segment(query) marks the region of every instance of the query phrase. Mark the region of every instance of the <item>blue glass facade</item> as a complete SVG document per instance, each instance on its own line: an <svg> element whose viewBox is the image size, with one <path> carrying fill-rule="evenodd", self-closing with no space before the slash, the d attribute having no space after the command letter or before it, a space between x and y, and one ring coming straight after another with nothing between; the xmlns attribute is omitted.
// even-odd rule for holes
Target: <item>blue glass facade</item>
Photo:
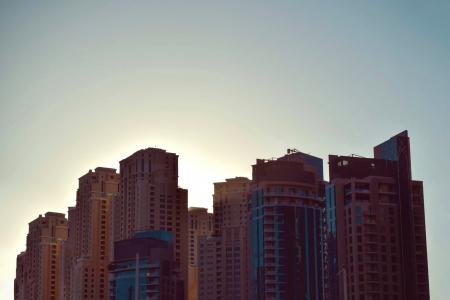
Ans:
<svg viewBox="0 0 450 300"><path fill-rule="evenodd" d="M375 150L376 151L376 155L375 157L379 159L391 160L398 161L397 139L396 138L392 138L387 141L377 146Z"/></svg>
<svg viewBox="0 0 450 300"><path fill-rule="evenodd" d="M254 296L259 297L263 293L262 286L258 285L258 282L261 282L263 278L264 264L264 244L263 246L264 239L263 235L264 233L263 210L262 202L263 200L262 195L262 191L258 190L253 193L252 198L252 207L251 230L250 240L251 246L251 274L250 279L252 288L254 289L253 294Z"/></svg>
<svg viewBox="0 0 450 300"><path fill-rule="evenodd" d="M150 238L159 240L164 241L169 243L173 243L174 239L173 233L168 231L160 230L153 230L151 231L139 231L135 233L134 238Z"/></svg>
<svg viewBox="0 0 450 300"><path fill-rule="evenodd" d="M328 185L326 188L326 202L327 224L327 232L336 239L336 209L335 190L335 186L333 185Z"/></svg>
<svg viewBox="0 0 450 300"><path fill-rule="evenodd" d="M113 295L112 299L137 299L135 294L139 294L139 299L160 299L160 287L161 267L160 262L155 262L153 263L147 259L137 259L133 260L117 263L114 270L114 280L112 286Z"/></svg>
<svg viewBox="0 0 450 300"><path fill-rule="evenodd" d="M110 264L110 299L130 300L141 299L183 299L184 295L183 281L179 279L180 275L177 265L174 260L173 251L173 233L165 231L146 231L135 233L135 238L116 242L114 246L114 262Z"/></svg>
<svg viewBox="0 0 450 300"><path fill-rule="evenodd" d="M273 193L265 193L262 188L254 192L252 196L251 227L251 273L252 299L264 299L268 298L281 299L294 299L321 300L323 296L323 240L322 236L324 220L323 209L321 205L302 204L300 197L294 200L292 204L272 204L267 202L267 197L273 197ZM315 199L320 203L320 199Z"/></svg>
<svg viewBox="0 0 450 300"><path fill-rule="evenodd" d="M330 300L337 300L339 293L339 286L336 274L338 274L338 263L337 246L336 201L336 188L334 184L329 184L326 188L326 219L326 231L324 235L325 243L325 263L326 265L324 274L326 283L327 283L325 290L325 299Z"/></svg>

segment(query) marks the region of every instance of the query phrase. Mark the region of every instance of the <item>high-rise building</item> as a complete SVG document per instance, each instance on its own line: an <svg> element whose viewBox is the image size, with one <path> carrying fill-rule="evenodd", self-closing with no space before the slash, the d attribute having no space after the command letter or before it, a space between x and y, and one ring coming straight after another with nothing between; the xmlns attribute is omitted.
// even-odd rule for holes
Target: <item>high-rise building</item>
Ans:
<svg viewBox="0 0 450 300"><path fill-rule="evenodd" d="M410 150L408 132L404 131L374 148L374 158L367 158L352 156L329 156L330 183L326 191L327 245L326 299L367 299L406 299L410 300L429 299L428 275L423 190L422 182L412 180Z"/></svg>
<svg viewBox="0 0 450 300"><path fill-rule="evenodd" d="M25 252L21 252L18 256L17 254L16 263L16 276L14 282L14 299L17 300L23 300L27 299L26 296L26 292L25 287L27 284L28 278L26 264L26 254Z"/></svg>
<svg viewBox="0 0 450 300"><path fill-rule="evenodd" d="M248 178L242 177L236 177L225 181L214 183L213 208L214 206L214 234L210 237L203 237L199 239L199 250L198 254L199 270L198 280L199 287L198 300L221 299L248 299L248 274L249 270L248 249L248 201L251 182Z"/></svg>
<svg viewBox="0 0 450 300"><path fill-rule="evenodd" d="M69 207L68 219L69 233L68 239L63 245L63 262L65 279L63 282L65 299L108 299L108 273L110 234L110 211L113 199L117 196L119 180L119 176L114 169L98 167L94 171L90 170L87 174L79 178L79 186L77 194L75 207Z"/></svg>
<svg viewBox="0 0 450 300"><path fill-rule="evenodd" d="M187 287L188 257L188 225L187 190L178 187L178 156L161 149L147 148L137 152L120 162L120 176L119 195L114 202L113 215L114 222L113 231L115 241L133 238L136 231L160 230L172 232L174 236L173 244L175 259L179 265L184 282Z"/></svg>
<svg viewBox="0 0 450 300"><path fill-rule="evenodd" d="M114 242L114 257L112 262L109 267L111 274L110 295L110 299L116 300L127 299L138 299L179 300L184 300L184 287L180 275L178 265L175 261L173 251L173 233L165 231L146 231L135 233L134 238Z"/></svg>
<svg viewBox="0 0 450 300"><path fill-rule="evenodd" d="M213 214L208 212L206 208L195 207L191 207L188 209L189 239L189 262L188 285L188 299L192 300L196 300L198 297L198 257L199 249L198 247L200 238L211 235L213 231Z"/></svg>
<svg viewBox="0 0 450 300"><path fill-rule="evenodd" d="M324 224L324 185L322 175L322 159L296 151L290 150L286 156L272 160L264 160L258 159L253 168L253 183L251 208L250 212L251 232L250 242L251 248L250 256L251 260L251 299L298 299L317 300L323 298L323 246L322 235Z"/></svg>
<svg viewBox="0 0 450 300"><path fill-rule="evenodd" d="M248 247L248 211L249 197L251 182L248 178L242 177L235 177L237 178L226 179L226 181L214 183L214 193L213 197L214 217L215 235L220 237L220 247L221 253L218 259L218 282L221 283L221 288L218 288L222 299L248 299L248 276L249 272Z"/></svg>
<svg viewBox="0 0 450 300"><path fill-rule="evenodd" d="M199 237L198 274L198 300L226 300L222 296L222 291L224 282L222 280L222 255L221 236L203 236Z"/></svg>
<svg viewBox="0 0 450 300"><path fill-rule="evenodd" d="M234 178L228 179L224 182L218 182L214 183L213 207L214 209L214 221L215 235L221 235L224 229L234 227L246 228L247 224L248 208L248 200L251 184L251 180L245 177L236 177Z"/></svg>
<svg viewBox="0 0 450 300"><path fill-rule="evenodd" d="M26 251L17 256L16 277L14 284L15 288L14 294L15 300L26 300L30 299L43 300L55 300L61 298L62 292L60 287L61 273L61 261L60 257L61 249L61 243L67 239L67 221L64 214L48 212L43 216L41 215L29 224L29 232L27 236Z"/></svg>

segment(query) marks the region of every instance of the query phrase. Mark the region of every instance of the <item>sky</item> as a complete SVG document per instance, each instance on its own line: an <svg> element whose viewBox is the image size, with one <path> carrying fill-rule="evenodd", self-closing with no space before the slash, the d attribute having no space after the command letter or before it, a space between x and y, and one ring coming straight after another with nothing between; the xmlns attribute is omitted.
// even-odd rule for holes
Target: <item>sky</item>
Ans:
<svg viewBox="0 0 450 300"><path fill-rule="evenodd" d="M236 176L251 176L251 166L257 159L282 156L289 147L323 158L326 167L328 154L372 156L372 147L405 129L409 131L411 141L413 178L424 182L431 299L446 300L450 292L447 278L450 270L449 252L450 203L445 186L450 180L450 1L299 1L57 1L0 1L0 236L0 299L12 299L16 255L24 250L29 221L48 211L67 212L67 206L73 206L79 177L98 166L118 168L120 160L143 148L158 147L179 154L179 185L189 189L189 206L212 207L213 182Z"/></svg>

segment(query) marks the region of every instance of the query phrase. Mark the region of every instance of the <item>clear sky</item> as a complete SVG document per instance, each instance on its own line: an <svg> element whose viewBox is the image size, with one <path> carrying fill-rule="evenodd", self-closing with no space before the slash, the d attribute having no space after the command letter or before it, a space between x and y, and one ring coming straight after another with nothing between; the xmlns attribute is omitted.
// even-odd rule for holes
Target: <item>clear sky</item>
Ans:
<svg viewBox="0 0 450 300"><path fill-rule="evenodd" d="M74 205L78 177L97 166L118 167L118 161L142 148L157 146L180 155L180 185L189 189L189 205L212 207L213 182L236 176L251 176L251 166L257 158L280 156L290 147L327 159L328 154L347 154L372 155L372 147L406 128L410 132L413 161L413 178L424 181L431 295L431 299L446 300L450 292L448 281L450 266L449 254L450 202L446 186L450 181L450 1L444 1L179 1L72 1L0 1L0 235L0 299L12 299L16 255L24 249L28 223L40 214L49 211L67 212L67 207Z"/></svg>

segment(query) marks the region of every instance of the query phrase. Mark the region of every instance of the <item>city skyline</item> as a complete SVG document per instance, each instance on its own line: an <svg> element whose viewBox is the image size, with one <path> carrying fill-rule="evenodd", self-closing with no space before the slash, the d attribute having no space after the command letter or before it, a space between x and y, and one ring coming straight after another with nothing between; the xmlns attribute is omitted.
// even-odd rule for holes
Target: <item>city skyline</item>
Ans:
<svg viewBox="0 0 450 300"><path fill-rule="evenodd" d="M207 208L192 207L187 205L187 189L183 189L178 186L178 154L166 151L165 149L153 148L139 149L129 156L120 160L120 173L116 173L116 169L101 167L95 168L79 178L80 185L77 191L77 207L68 207L67 220L64 213L50 211L45 214L45 218L56 215L64 219L65 237L54 240L54 236L47 237L44 232L48 232L46 220L42 221L42 215L30 223L30 231L27 237L27 250L17 255L17 267L15 285L19 294L17 299L28 299L27 292L29 287L33 287L32 292L35 298L43 292L44 297L50 297L54 299L61 297L76 297L67 299L78 299L82 292L85 299L88 295L100 299L106 297L104 282L104 274L99 279L98 270L105 271L106 267L102 260L109 261L109 265L116 279L111 281L112 287L111 293L124 296L126 292L127 273L122 273L123 267L130 263L138 265L145 269L154 265L150 260L144 259L142 267L138 258L142 254L149 259L156 259L160 262L160 250L149 250L153 247L136 248L136 254L133 251L135 242L130 238L142 234L149 237L159 237L173 244L168 248L172 251L177 253L177 260L174 256L167 261L170 265L177 264L165 270L175 274L164 279L176 286L162 285L165 293L173 288L178 291L185 291L183 296L177 292L179 299L215 299L205 296L213 292L219 298L229 299L238 297L244 299L271 299L277 295L282 295L288 299L303 293L315 299L333 299L338 296L336 288L331 289L323 287L321 282L331 284L330 276L323 277L322 269L325 265L329 266L328 256L333 257L336 253L330 243L325 247L322 236L325 227L330 231L338 232L339 240L344 239L345 233L336 230L336 220L343 221L332 209L344 205L344 197L339 198L337 193L335 204L329 204L329 195L329 189L334 190L335 182L336 170L341 168L342 176L351 179L347 185L354 180L363 177L370 179L381 180L379 193L383 196L379 199L370 197L371 201L387 201L388 205L397 204L393 197L397 192L401 200L400 204L406 201L414 201L414 205L420 204L422 209L418 213L419 223L414 225L422 225L419 234L421 239L418 245L418 249L424 249L425 256L420 260L425 263L424 275L418 275L423 282L418 289L423 291L424 298L428 292L428 279L427 252L425 234L425 226L423 212L423 189L422 182L413 180L411 188L414 192L413 196L401 196L403 192L401 187L393 188L391 176L398 176L392 170L398 166L400 179L411 180L411 162L408 132L405 130L374 148L375 159L366 158L358 155L342 156L329 155L330 175L329 181L324 181L323 174L323 160L317 157L300 152L296 149L289 148L284 156L278 158L256 159L256 164L252 165L253 172L251 180L245 177L236 177L227 179L223 182L214 182L213 214L209 214L209 225L207 220L202 226L210 226L210 230L199 232L198 249L194 250L191 242L184 247L174 246L179 238L186 241L194 238L189 231L174 229L182 223L181 229L186 228L186 223L192 230L197 224L197 220L189 220L187 215L196 210L202 210L207 213ZM372 204L367 205L369 198L361 198L361 196L368 196L368 183L360 181L354 192L359 194L354 200L365 207L361 217L361 212L356 209L356 224L363 222L364 226L373 226L375 219ZM51 264L40 267L32 264L29 270L27 265L37 253L41 253L38 247L40 238L45 245L50 241L49 245L60 245L52 255ZM200 267L197 275L199 279L192 290L194 294L189 293L189 298L186 288L191 288L187 277L186 260L193 254L200 257L200 266L214 264L207 270ZM33 277L36 271L46 275L45 268L52 268L52 285L47 287L28 283L29 274ZM273 272L274 268L272 255L279 256L282 261L298 262L300 269L305 267L305 272L299 272L293 265L276 273ZM388 219L387 208L379 210L381 214L378 220L380 229L385 230L383 222ZM228 278L218 274L228 273L228 269L239 274L243 281L233 282L232 277ZM105 249L118 247L120 260L116 261L115 254L105 256ZM269 258L265 258L263 263L257 259L256 263L253 258L261 255L252 252L262 252L264 257L268 251L275 251ZM91 281L92 285L90 291L87 284L88 280L87 266L92 267ZM228 249L232 249L233 257L238 260L232 264L224 259L229 256ZM268 289L263 282L267 280L271 281L275 278L277 283L269 284L268 292L256 292L256 291ZM204 286L205 277L214 278L214 285ZM120 211L127 207L132 208L136 206L136 210L131 209L131 214L139 214L130 218L130 210L127 214ZM44 235L40 236L40 232L31 225L36 223L43 227ZM289 249L299 251L296 255L288 251L290 258L284 257L285 253L283 249ZM302 262L302 249L306 245L306 255L308 263ZM72 257L77 257L81 260L72 267ZM222 290L221 281L232 284ZM77 282L84 283L84 289L76 288ZM262 232L264 246L262 249L259 240ZM398 268L394 266L393 278L397 277ZM389 219L393 220L393 211L389 208ZM373 245L370 245L369 255L373 255ZM325 188L327 192L327 202L325 210ZM313 276L305 279L303 273L309 274ZM299 236L292 241L294 231ZM136 281L135 285L142 280L146 280L145 276ZM100 293L93 291L101 285ZM80 210L83 206L85 210L75 213L75 209ZM107 243L108 239L115 240L113 244ZM412 228L412 225L401 225L405 228ZM322 294L322 290L328 290L328 295ZM339 299L346 299L347 296L339 295ZM46 262L45 253L38 261L42 259ZM120 245L124 243L129 244L129 248ZM265 277L264 281L256 278L261 276ZM283 278L289 278L287 286ZM280 238L284 233L289 233L286 237ZM97 239L102 229L102 238ZM184 256L184 264L179 260ZM158 217L154 218L155 208ZM330 213L336 217L328 218ZM332 266L327 272L335 270ZM141 214L147 210L150 214ZM211 256L215 249L217 251L215 255ZM373 186L378 192L378 185ZM207 256L210 261L203 261ZM352 165L358 161L365 162ZM79 251L86 252L80 256ZM80 229L87 224L88 228ZM295 224L295 228L287 229ZM302 283L298 287L294 288L298 283ZM120 264L126 264L116 269ZM55 284L55 269L57 275ZM329 221L322 223L325 218ZM30 237L35 241L29 242ZM136 262L132 259L135 254ZM147 291L151 293L156 293L152 290ZM311 234L311 227L315 227ZM399 287L395 287L397 294ZM414 208L414 216L416 213L416 208ZM81 263L82 267L75 265ZM365 189L360 189L363 184ZM373 239L368 243L373 244ZM390 221L393 227L394 221ZM401 241L399 245L406 243ZM410 249L406 245L404 249ZM38 282L41 282L41 274ZM145 253L140 251L151 251ZM55 234L52 228L52 235ZM347 208L347 198L345 204ZM128 214L128 218L123 219ZM106 230L106 240L104 235ZM300 232L305 232L305 236ZM131 271L132 275L136 271ZM324 218L323 214L328 215ZM157 222L161 219L161 223ZM308 239L308 231L310 235ZM295 272L296 276L292 276Z"/></svg>
<svg viewBox="0 0 450 300"><path fill-rule="evenodd" d="M287 148L294 148L327 161L328 154L372 156L371 147L406 129L411 134L412 178L423 181L431 299L445 300L450 291L445 279L450 267L450 241L447 237L450 209L445 186L449 181L450 117L450 3L446 1L392 1L329 3L297 1L242 3L242 1L173 3L145 1L133 3L54 3L46 1L24 3L0 1L0 202L0 233L4 242L0 250L0 299L12 299L17 254L24 249L29 222L49 211L67 213L67 207L75 205L78 178L97 167L119 168L119 160L148 147L159 147L179 154L179 186L189 190L189 206L212 208L213 183L238 176L251 178L251 166L256 158L268 158L284 154ZM324 178L328 181L328 168L324 166Z"/></svg>

